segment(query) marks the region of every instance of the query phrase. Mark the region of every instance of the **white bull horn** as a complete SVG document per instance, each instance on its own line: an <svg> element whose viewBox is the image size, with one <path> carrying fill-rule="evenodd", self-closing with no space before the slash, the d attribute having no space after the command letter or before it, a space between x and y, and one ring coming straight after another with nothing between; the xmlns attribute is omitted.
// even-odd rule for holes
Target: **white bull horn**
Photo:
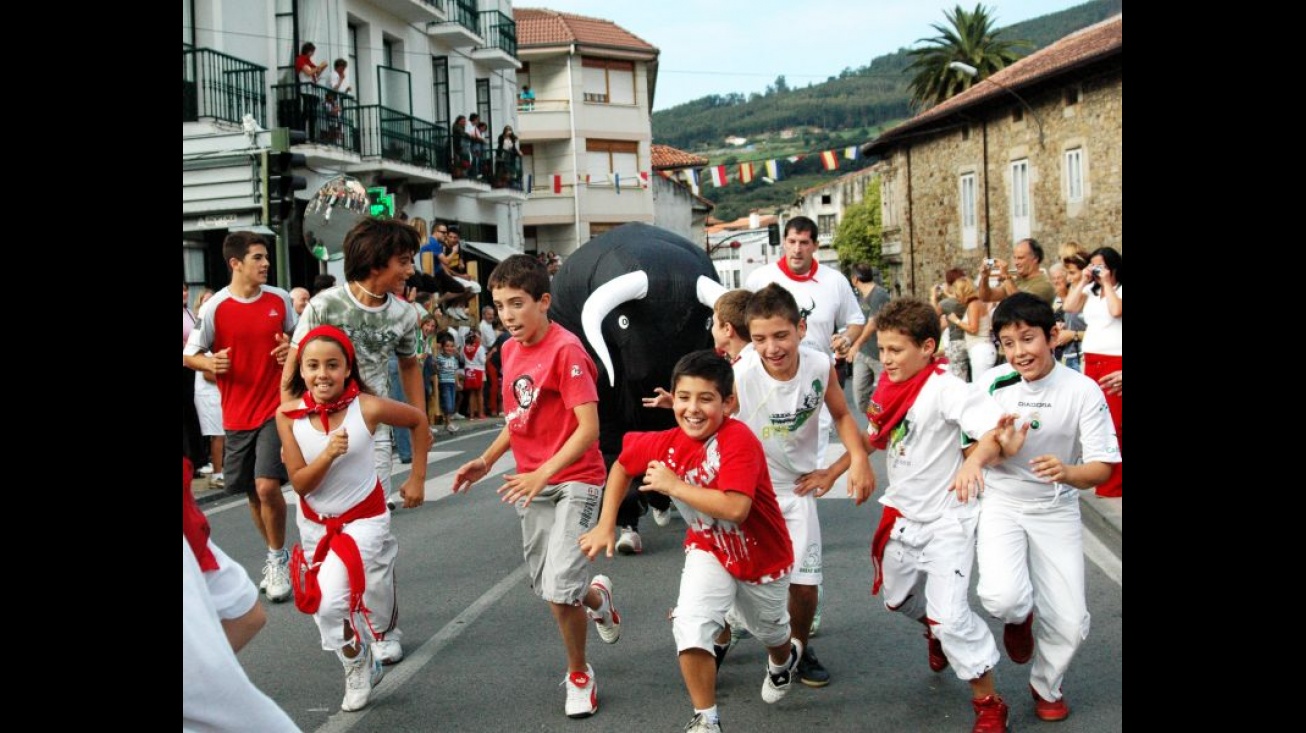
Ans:
<svg viewBox="0 0 1306 733"><path fill-rule="evenodd" d="M609 378L610 386L615 387L615 372L610 353L602 334L601 325L604 319L618 306L626 302L644 298L648 293L648 275L642 270L638 270L614 278L593 291L584 304L581 316L582 328L585 336L595 351L606 370Z"/></svg>
<svg viewBox="0 0 1306 733"><path fill-rule="evenodd" d="M706 276L700 275L697 280L696 285L696 292L699 302L709 308L714 310L716 301L729 290L718 282Z"/></svg>

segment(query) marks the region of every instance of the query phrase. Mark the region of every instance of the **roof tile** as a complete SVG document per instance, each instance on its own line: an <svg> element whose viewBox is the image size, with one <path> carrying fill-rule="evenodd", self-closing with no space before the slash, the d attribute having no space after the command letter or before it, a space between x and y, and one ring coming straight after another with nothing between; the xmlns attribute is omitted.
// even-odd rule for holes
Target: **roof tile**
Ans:
<svg viewBox="0 0 1306 733"><path fill-rule="evenodd" d="M514 17L517 27L518 47L543 46L575 43L607 46L645 51L660 52L657 48L609 20L567 13L541 8L524 8L514 8Z"/></svg>

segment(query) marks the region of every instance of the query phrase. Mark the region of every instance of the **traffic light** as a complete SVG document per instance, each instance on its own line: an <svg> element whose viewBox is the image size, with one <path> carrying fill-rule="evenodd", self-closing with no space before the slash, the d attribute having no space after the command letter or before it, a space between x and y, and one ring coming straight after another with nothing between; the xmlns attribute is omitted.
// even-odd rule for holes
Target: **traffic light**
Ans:
<svg viewBox="0 0 1306 733"><path fill-rule="evenodd" d="M381 218L393 218L395 213L394 204L394 196L387 193L387 188L383 187L372 187L367 189L367 195L369 203L369 214L374 217Z"/></svg>
<svg viewBox="0 0 1306 733"><path fill-rule="evenodd" d="M268 153L268 161L266 198L269 224L277 225L292 218L295 211L294 192L307 189L306 179L293 173L294 169L306 167L307 161L303 154L282 151Z"/></svg>

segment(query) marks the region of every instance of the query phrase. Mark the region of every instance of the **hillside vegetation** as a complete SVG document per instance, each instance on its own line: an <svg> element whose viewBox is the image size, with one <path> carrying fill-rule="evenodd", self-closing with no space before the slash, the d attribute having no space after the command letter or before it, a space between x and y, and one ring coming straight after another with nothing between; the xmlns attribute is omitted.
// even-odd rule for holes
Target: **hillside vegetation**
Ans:
<svg viewBox="0 0 1306 733"><path fill-rule="evenodd" d="M773 186L758 179L744 186L733 180L722 190L700 180L702 194L717 203L716 218L728 220L745 215L752 209L774 209L792 204L799 190L868 165L866 160L841 160L838 171L824 172L816 155L820 151L864 143L884 130L912 116L906 69L911 61L906 48L876 58L858 69L846 68L825 82L792 89L781 75L764 93L711 95L652 114L653 141L703 155L715 165L762 160L807 154L798 163L782 162L782 179ZM1029 41L1033 52L1077 30L1122 12L1123 0L1093 0L1088 3L1002 28L1002 38ZM748 138L750 144L739 149L725 146L723 140L730 135ZM932 27L921 27L921 38L935 34ZM1001 3L993 2L993 8L1000 18Z"/></svg>

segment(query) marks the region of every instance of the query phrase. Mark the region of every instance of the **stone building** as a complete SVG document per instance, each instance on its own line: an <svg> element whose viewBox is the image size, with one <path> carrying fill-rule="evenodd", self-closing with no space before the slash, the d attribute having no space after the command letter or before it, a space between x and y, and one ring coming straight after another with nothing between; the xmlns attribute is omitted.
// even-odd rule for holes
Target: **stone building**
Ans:
<svg viewBox="0 0 1306 733"><path fill-rule="evenodd" d="M1031 235L1052 255L1060 244L1075 240L1087 250L1109 245L1123 252L1122 13L1068 36L975 83L970 88L887 131L863 147L865 154L881 156L883 256L904 292L924 297L950 266L977 272L983 257L1010 259L1013 243Z"/></svg>

